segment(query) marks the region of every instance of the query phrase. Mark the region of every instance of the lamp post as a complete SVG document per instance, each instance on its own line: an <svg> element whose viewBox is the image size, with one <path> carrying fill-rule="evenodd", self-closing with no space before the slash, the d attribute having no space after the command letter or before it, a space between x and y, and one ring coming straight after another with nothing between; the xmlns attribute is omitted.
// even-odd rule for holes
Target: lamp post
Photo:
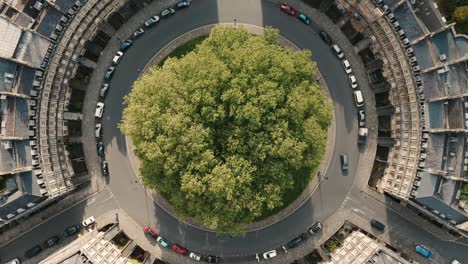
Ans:
<svg viewBox="0 0 468 264"><path fill-rule="evenodd" d="M234 19L234 27L236 28L237 21L238 20Z"/></svg>

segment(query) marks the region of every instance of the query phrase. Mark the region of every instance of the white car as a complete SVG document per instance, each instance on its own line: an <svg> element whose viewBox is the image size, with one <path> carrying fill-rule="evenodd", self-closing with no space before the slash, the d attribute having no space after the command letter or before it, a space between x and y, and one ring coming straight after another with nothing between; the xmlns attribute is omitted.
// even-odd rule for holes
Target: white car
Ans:
<svg viewBox="0 0 468 264"><path fill-rule="evenodd" d="M355 101L356 107L358 107L358 108L363 106L364 104L364 100L362 94L363 93L359 90L357 90L353 92L354 99Z"/></svg>
<svg viewBox="0 0 468 264"><path fill-rule="evenodd" d="M268 251L264 253L263 254L263 258L265 259L269 259L273 258L277 256L277 251L275 250L270 250L272 251Z"/></svg>
<svg viewBox="0 0 468 264"><path fill-rule="evenodd" d="M106 95L109 88L109 84L108 83L104 83L100 91L99 96L102 98L104 98Z"/></svg>
<svg viewBox="0 0 468 264"><path fill-rule="evenodd" d="M101 123L97 123L95 126L95 136L96 138L100 138L102 134L102 125Z"/></svg>
<svg viewBox="0 0 468 264"><path fill-rule="evenodd" d="M98 102L96 108L95 113L95 117L99 118L103 118L102 117L104 109L104 103L102 102Z"/></svg>
<svg viewBox="0 0 468 264"><path fill-rule="evenodd" d="M339 59L341 59L345 56L344 55L339 46L335 44L334 43L331 47L333 52L334 52Z"/></svg>
<svg viewBox="0 0 468 264"><path fill-rule="evenodd" d="M150 18L144 23L146 27L150 27L157 23L157 21L158 23L160 19L159 16L154 16Z"/></svg>
<svg viewBox="0 0 468 264"><path fill-rule="evenodd" d="M348 75L349 80L352 88L355 89L358 87L357 80L354 74L349 74L351 75Z"/></svg>
<svg viewBox="0 0 468 264"><path fill-rule="evenodd" d="M6 264L20 264L20 260L18 258L14 258L16 259L13 259L5 263Z"/></svg>
<svg viewBox="0 0 468 264"><path fill-rule="evenodd" d="M191 252L190 251L189 257L192 259L199 261L201 260L201 255L199 253Z"/></svg>
<svg viewBox="0 0 468 264"><path fill-rule="evenodd" d="M118 64L120 61L123 55L123 52L119 51L117 51L116 54L113 59L113 64Z"/></svg>
<svg viewBox="0 0 468 264"><path fill-rule="evenodd" d="M342 60L342 63L346 73L348 74L352 73L352 69L350 64L348 60L347 59L343 59L345 60Z"/></svg>
<svg viewBox="0 0 468 264"><path fill-rule="evenodd" d="M95 220L93 216L92 216L88 218L83 221L82 224L85 227L87 227L95 223Z"/></svg>

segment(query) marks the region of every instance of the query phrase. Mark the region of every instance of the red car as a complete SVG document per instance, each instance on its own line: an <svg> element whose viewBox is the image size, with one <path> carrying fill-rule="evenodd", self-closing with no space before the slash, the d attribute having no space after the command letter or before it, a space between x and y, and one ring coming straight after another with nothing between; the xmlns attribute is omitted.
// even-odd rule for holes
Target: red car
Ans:
<svg viewBox="0 0 468 264"><path fill-rule="evenodd" d="M181 246L177 244L175 244L172 246L172 250L178 254L183 255L185 255L187 252L188 251L187 248Z"/></svg>
<svg viewBox="0 0 468 264"><path fill-rule="evenodd" d="M157 232L148 226L145 226L144 231L145 234L150 236L154 239L156 239L158 236Z"/></svg>
<svg viewBox="0 0 468 264"><path fill-rule="evenodd" d="M283 11L288 14L292 16L295 16L296 15L297 11L290 6L286 4L282 4L280 8Z"/></svg>

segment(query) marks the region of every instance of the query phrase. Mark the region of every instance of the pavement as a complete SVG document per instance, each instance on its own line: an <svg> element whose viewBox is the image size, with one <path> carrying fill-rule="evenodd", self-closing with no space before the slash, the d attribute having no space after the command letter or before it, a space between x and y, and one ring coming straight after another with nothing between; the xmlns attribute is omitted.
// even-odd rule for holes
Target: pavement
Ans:
<svg viewBox="0 0 468 264"><path fill-rule="evenodd" d="M54 233L63 231L65 225L91 214L97 217L113 209L123 210L140 229L148 223L171 240L201 253L220 255L225 262L253 263L255 254L276 248L303 232L316 220L325 223L323 232L296 249L290 250L285 254L281 252L278 257L265 263L289 263L304 256L334 234L346 220L372 233L369 223L370 218L376 218L387 225L386 234L375 234L382 241L393 245L422 263L427 263L415 254L413 248L416 243L422 243L434 252L433 260L438 263L448 263L453 258L468 259L467 251L468 241L463 238L457 239L435 227L409 210L387 199L367 186L367 181L374 161L377 133L377 121L373 94L366 81L367 76L362 62L355 52L353 47L339 29L326 16L298 1L294 1L294 6L312 18L313 26L308 27L278 10L278 6L271 1L250 0L224 1L197 0L192 2L192 6L161 22L153 29L147 31L124 56L114 75L109 94L105 101L106 107L103 118L106 155L110 168L110 176L105 178L100 175L99 159L95 151L94 122L93 113L104 73L119 45L118 38L124 39L140 26L145 19L155 14L176 1L155 1L132 17L116 34L104 51L92 76L84 104L83 139L87 165L101 194L109 191L110 198L101 203L97 201L86 207L87 200L43 224L54 223L49 226L39 226L8 244L0 247L0 255L5 259L23 254L25 248L31 247ZM240 23L262 26L270 25L281 30L280 34L299 47L313 50L312 59L317 62L335 104L336 136L335 147L327 173L309 200L288 217L265 228L249 232L243 237L218 236L212 232L198 229L174 217L155 203L143 186L139 184L132 165L129 161L127 144L117 125L121 118L122 98L129 92L131 85L151 56L181 34L208 24L231 22L235 19ZM331 52L328 46L320 40L317 33L321 29L327 31L344 52L351 63L366 101L365 107L370 131L368 141L364 149L360 151L357 146L357 118L350 87L340 62ZM338 153L347 152L350 156L350 170L347 176L341 174ZM160 252L162 260L171 258L171 252Z"/></svg>

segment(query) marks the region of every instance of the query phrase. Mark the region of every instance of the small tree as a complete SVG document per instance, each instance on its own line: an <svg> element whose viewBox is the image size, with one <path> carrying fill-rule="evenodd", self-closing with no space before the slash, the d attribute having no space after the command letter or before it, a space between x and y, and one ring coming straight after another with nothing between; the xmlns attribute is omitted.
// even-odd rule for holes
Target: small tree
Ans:
<svg viewBox="0 0 468 264"><path fill-rule="evenodd" d="M196 49L179 59L170 57L162 67L154 68L135 83L132 91L125 100L128 105L124 111L121 130L132 139L141 162L140 172L146 186L158 189L172 204L180 215L189 216L218 232L236 234L244 232L247 225L257 218L283 205L283 197L293 186L301 169L318 165L325 151L327 129L331 121L331 105L315 81L316 65L310 61L311 53L307 51L293 52L276 43L278 30L268 29L264 36L254 36L242 28L217 27Z"/></svg>
<svg viewBox="0 0 468 264"><path fill-rule="evenodd" d="M459 23L464 23L468 22L468 5L464 5L466 6L460 6L456 7L452 16L453 20Z"/></svg>

